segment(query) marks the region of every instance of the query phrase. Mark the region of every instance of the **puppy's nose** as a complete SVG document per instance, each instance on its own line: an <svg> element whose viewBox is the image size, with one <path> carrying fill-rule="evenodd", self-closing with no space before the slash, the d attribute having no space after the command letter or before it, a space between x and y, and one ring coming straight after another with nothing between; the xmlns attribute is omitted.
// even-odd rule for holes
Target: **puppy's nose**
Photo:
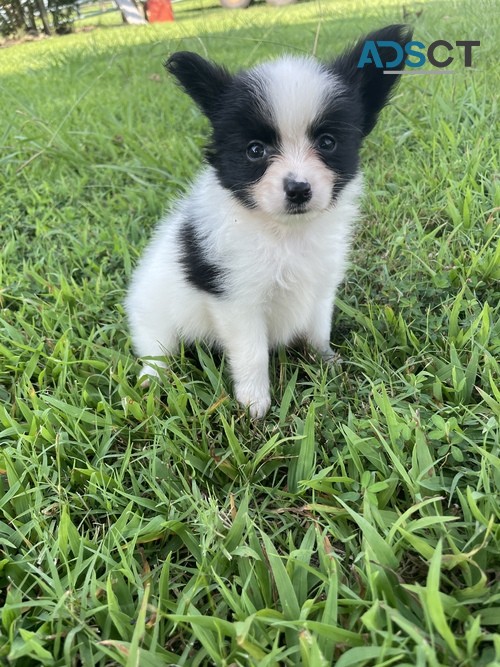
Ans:
<svg viewBox="0 0 500 667"><path fill-rule="evenodd" d="M286 178L284 182L284 188L287 199L290 203L297 204L302 204L308 202L312 196L312 192L310 184L307 182L296 181L290 178Z"/></svg>

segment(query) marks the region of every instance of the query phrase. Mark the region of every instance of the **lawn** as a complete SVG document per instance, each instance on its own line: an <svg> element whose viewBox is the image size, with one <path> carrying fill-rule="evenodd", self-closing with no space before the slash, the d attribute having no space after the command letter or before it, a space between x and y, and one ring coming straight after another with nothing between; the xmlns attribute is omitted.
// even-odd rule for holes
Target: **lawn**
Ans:
<svg viewBox="0 0 500 667"><path fill-rule="evenodd" d="M391 0L315 0L280 9L259 3L243 11L221 10L215 2L188 0L175 4L176 23L133 28L113 25L114 13L101 28L0 48L0 664L15 667L47 666L326 667L498 667L500 663L500 453L500 241L498 172L498 24L494 0L400 4ZM319 365L306 349L280 350L271 361L273 405L266 419L253 424L234 402L224 360L203 347L184 350L160 385L140 389L122 304L128 278L159 216L187 186L199 167L208 126L192 103L163 72L162 60L175 49L192 49L237 69L286 51L329 57L367 30L402 20L411 21L421 41L480 39L471 70L457 54L449 76L403 76L398 92L364 147L365 195L350 270L338 298L332 338L345 362L335 370Z"/></svg>

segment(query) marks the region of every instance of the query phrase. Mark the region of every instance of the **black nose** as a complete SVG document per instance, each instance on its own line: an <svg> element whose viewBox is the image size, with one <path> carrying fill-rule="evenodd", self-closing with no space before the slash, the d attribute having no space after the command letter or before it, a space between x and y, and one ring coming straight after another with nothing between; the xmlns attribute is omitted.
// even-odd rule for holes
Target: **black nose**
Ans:
<svg viewBox="0 0 500 667"><path fill-rule="evenodd" d="M308 202L312 196L312 192L310 184L307 182L301 182L288 178L284 182L284 188L287 199L290 203L297 204L302 204Z"/></svg>

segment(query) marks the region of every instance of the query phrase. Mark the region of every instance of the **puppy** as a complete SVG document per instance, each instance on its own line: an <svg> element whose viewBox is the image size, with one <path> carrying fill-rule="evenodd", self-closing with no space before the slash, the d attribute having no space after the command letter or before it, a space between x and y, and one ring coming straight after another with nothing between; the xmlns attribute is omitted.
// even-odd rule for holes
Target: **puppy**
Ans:
<svg viewBox="0 0 500 667"><path fill-rule="evenodd" d="M136 353L149 359L140 375L154 376L168 357L177 353L180 341L191 342L199 340L222 348L229 360L236 398L256 419L265 415L271 404L268 367L270 349L303 338L326 360L336 359L329 340L336 291L345 274L352 232L362 187L358 156L363 139L372 129L399 76L385 74L373 64L357 67L365 40L398 42L403 48L412 36L407 26L394 25L371 34L328 64L306 57L286 56L234 75L192 52L175 52L165 65L210 121L212 133L206 152L206 163L187 197L162 221L134 273L125 303ZM387 47L378 49L383 62L391 60L394 51Z"/></svg>

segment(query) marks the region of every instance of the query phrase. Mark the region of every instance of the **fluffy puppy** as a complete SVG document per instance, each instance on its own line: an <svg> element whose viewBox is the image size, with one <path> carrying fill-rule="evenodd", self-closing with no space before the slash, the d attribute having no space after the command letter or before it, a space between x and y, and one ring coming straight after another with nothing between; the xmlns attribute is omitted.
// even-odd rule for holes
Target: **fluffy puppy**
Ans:
<svg viewBox="0 0 500 667"><path fill-rule="evenodd" d="M165 65L210 121L213 133L206 151L206 163L190 192L159 226L134 273L125 304L137 355L149 358L140 375L155 375L166 358L177 353L180 341L200 341L219 346L228 356L236 398L255 418L264 416L271 403L268 368L270 348L304 338L326 361L336 358L329 342L335 293L345 274L353 226L358 213L357 203L362 187L358 156L363 139L372 129L399 76L385 74L373 64L357 67L365 39L399 42L402 47L412 38L407 26L394 25L370 34L329 64L306 57L286 56L234 75L192 52L175 52ZM383 61L391 60L394 51L387 47L378 49Z"/></svg>

